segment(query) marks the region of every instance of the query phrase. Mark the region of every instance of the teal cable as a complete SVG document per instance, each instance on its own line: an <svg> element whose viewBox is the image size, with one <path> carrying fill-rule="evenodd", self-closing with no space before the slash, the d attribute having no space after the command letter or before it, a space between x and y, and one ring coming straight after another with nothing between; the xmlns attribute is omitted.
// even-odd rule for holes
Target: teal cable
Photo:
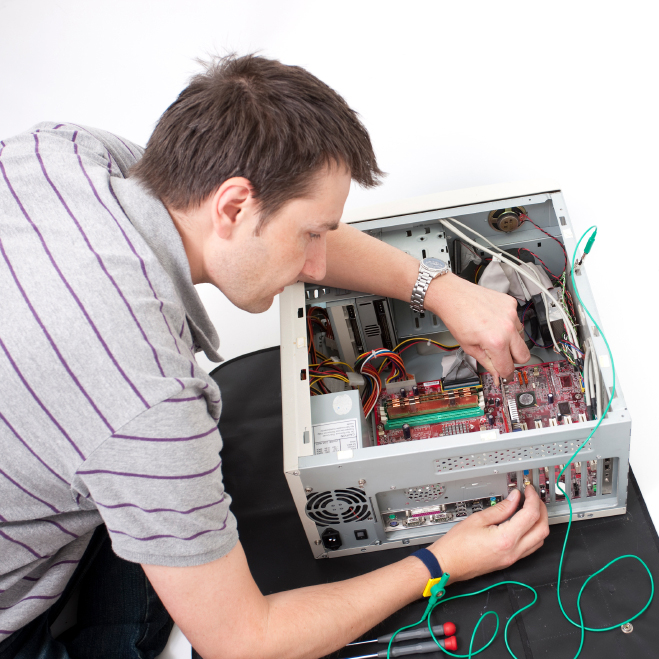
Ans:
<svg viewBox="0 0 659 659"><path fill-rule="evenodd" d="M577 610L579 614L579 623L572 620L564 609L560 595L560 587L567 543L571 529L573 512L571 500L560 484L560 479L583 448L591 439L602 423L610 407L615 394L615 366L612 353L606 337L581 298L574 277L574 266L579 247L586 236L594 230L587 243L583 254L588 254L593 245L597 231L596 226L591 226L580 238L575 248L571 265L571 279L574 291L585 312L596 327L606 346L612 367L613 385L608 402L597 423L584 442L577 448L556 479L556 486L565 496L569 509L569 520L559 562L557 590L557 597L560 609L567 621L581 630L580 645L573 659L577 659L582 652L586 631L595 632L603 632L615 629L637 618L645 612L652 602L655 590L653 577L646 563L638 556L629 554L617 557L586 579L579 592L577 600ZM588 583L615 563L628 558L639 561L645 569L650 579L651 591L648 601L639 612L620 623L604 628L585 627L581 605L582 595ZM504 629L504 640L510 656L517 659L508 642L508 629L514 618L534 605L538 598L537 591L527 584L513 581L504 581L474 592L439 600L443 593L432 598L421 620L397 630L389 643L387 651L387 659L390 657L390 649L396 635L400 632L418 625L427 620L431 636L440 649L449 656L461 659L469 659L485 650L495 640L499 627L499 616L493 611L489 611L480 617L472 633L468 655L456 655L442 647L433 632L430 615L438 605L456 599L475 596L500 586L511 584L527 588L535 594L532 602L513 614L509 619ZM487 615L495 615L498 624L490 640L474 653L473 646L477 630Z"/></svg>

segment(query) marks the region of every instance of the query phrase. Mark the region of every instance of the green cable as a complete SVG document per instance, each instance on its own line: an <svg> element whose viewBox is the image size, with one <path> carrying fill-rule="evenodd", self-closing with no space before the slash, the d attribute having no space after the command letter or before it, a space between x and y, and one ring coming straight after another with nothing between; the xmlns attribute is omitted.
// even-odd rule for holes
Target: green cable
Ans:
<svg viewBox="0 0 659 659"><path fill-rule="evenodd" d="M560 479L584 447L597 431L608 412L615 394L615 366L611 350L606 337L581 298L574 277L574 265L580 244L589 233L594 230L587 243L584 253L589 253L593 245L597 231L596 226L591 226L580 238L575 248L571 265L571 281L578 300L603 339L607 349L612 368L613 386L606 408L601 412L599 420L584 442L577 448L556 479L556 486L564 495L569 507L569 520L559 562L557 590L557 597L560 609L566 620L581 630L580 645L573 659L577 659L582 652L585 636L585 631L596 632L610 631L636 619L646 611L654 597L654 580L647 564L639 556L628 554L617 557L586 579L579 592L577 600L577 608L579 615L579 623L572 620L564 609L560 594L560 587L567 544L571 528L573 512L571 501L560 483ZM615 563L626 558L637 560L643 565L650 579L651 591L648 601L639 612L620 623L604 628L585 627L581 605L582 595L588 583ZM423 617L416 623L400 628L391 638L387 651L387 659L390 659L390 649L396 635L402 631L415 627L426 620L433 640L444 653L454 658L469 659L485 650L495 639L499 629L499 616L493 611L489 611L482 615L476 625L472 634L468 654L462 655L455 654L442 647L433 632L430 616L438 605L452 600L475 596L497 587L510 584L517 585L530 590L534 593L533 601L513 614L509 619L504 629L504 641L510 656L517 659L508 642L508 629L514 618L534 605L538 598L537 591L527 584L513 581L503 581L475 592L441 599L445 591L433 590L432 595ZM474 653L473 646L477 630L487 615L495 615L497 622L496 629L488 642Z"/></svg>

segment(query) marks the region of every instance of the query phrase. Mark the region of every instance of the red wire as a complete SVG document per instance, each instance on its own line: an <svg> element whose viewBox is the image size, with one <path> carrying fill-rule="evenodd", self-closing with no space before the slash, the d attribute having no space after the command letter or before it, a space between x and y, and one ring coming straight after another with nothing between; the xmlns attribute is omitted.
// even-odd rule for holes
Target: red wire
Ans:
<svg viewBox="0 0 659 659"><path fill-rule="evenodd" d="M522 213L521 217L523 221L528 221L532 223L536 228L559 244L564 254L565 263L564 266L564 273L567 269L568 265L568 258L567 253L562 242L537 225L537 224L530 219L528 215Z"/></svg>

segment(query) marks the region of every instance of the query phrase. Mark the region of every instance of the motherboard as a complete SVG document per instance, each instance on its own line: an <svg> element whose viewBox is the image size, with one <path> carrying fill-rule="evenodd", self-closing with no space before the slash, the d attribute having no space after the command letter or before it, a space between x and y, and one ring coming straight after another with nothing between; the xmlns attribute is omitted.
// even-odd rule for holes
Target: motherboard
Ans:
<svg viewBox="0 0 659 659"><path fill-rule="evenodd" d="M481 374L482 385L459 389L445 390L439 380L403 386L397 391L384 392L374 410L377 433L377 441L379 445L495 429L507 433L589 421L580 373L565 360L522 367L516 370L512 379L508 383L496 385L490 373Z"/></svg>

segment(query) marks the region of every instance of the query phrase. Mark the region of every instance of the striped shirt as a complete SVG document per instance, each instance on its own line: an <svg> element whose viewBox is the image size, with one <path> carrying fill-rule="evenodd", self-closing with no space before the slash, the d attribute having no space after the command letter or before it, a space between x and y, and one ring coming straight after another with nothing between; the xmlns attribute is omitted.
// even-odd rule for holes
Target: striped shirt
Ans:
<svg viewBox="0 0 659 659"><path fill-rule="evenodd" d="M128 169L141 155L142 149L108 133L69 124L42 123L25 133L0 142L0 641L47 609L58 598L84 552L95 527L105 522L116 554L129 561L172 566L206 564L227 553L237 542L236 524L222 484L218 422L221 406L218 385L195 363L195 352L203 349L210 360L217 361L218 338L194 288L182 241L165 207L128 176Z"/></svg>

